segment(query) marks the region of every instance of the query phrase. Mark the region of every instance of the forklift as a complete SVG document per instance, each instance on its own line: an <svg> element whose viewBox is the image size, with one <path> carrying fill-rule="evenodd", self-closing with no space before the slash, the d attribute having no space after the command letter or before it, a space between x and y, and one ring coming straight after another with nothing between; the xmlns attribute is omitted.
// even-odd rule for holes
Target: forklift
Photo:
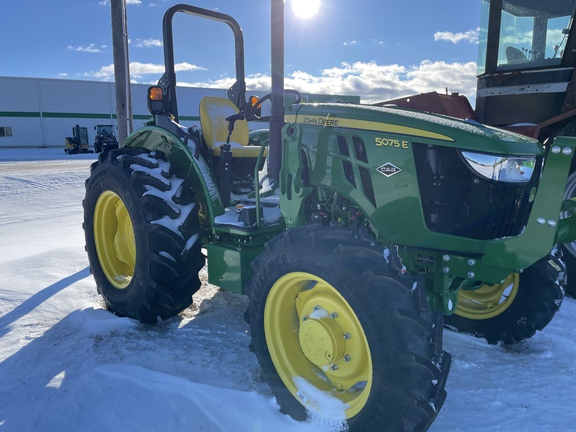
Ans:
<svg viewBox="0 0 576 432"><path fill-rule="evenodd" d="M89 144L87 128L77 125L72 128L72 137L65 137L65 147L64 151L68 154L89 153L93 153L93 150L89 150Z"/></svg>

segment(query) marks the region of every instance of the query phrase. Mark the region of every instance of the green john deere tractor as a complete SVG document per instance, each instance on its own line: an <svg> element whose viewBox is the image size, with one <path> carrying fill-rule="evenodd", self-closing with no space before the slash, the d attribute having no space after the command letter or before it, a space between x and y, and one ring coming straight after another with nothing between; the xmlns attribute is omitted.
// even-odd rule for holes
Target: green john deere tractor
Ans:
<svg viewBox="0 0 576 432"><path fill-rule="evenodd" d="M165 72L159 83L148 90L148 104L155 121L130 135L121 148L100 154L86 183L84 230L91 269L100 293L111 312L152 324L172 317L188 307L200 285L198 271L206 264L203 250L207 251L209 283L249 297L247 318L261 371L283 410L298 420L321 410L317 399L328 396L337 399L351 431L398 430L427 430L446 398L445 387L451 356L442 350L443 315L451 315L463 300L459 293L512 296L500 287L523 277L531 287L521 294L533 312L512 318L496 339L512 342L525 338L550 321L563 299L563 269L555 244L576 240L576 226L571 218L560 219L561 206L569 214L573 201L563 202L563 190L576 142L572 137L558 137L546 147L533 139L467 121L392 107L378 107L340 103L302 104L298 92L283 90L283 0L272 0L272 93L250 104L246 99L243 38L239 24L229 15L185 5L173 6L163 17ZM179 12L222 22L231 29L235 39L236 79L226 98L205 97L200 104L201 132L178 124L172 32L172 19ZM258 118L262 102L271 102L270 142L251 146L247 121Z"/></svg>

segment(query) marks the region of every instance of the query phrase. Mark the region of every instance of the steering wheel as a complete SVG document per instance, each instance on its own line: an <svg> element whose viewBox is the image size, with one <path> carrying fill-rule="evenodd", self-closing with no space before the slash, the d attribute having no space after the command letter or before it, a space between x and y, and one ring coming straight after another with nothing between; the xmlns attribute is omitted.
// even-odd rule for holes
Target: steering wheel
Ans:
<svg viewBox="0 0 576 432"><path fill-rule="evenodd" d="M263 118L255 113L261 108L261 104L266 101L271 99L271 92L262 97L257 100L255 104L252 104L250 109L251 117L257 120L262 120ZM284 89L284 95L291 94L295 96L295 100L285 105L285 108L291 105L300 103L302 99L300 91L289 89ZM264 119L270 118L267 115Z"/></svg>

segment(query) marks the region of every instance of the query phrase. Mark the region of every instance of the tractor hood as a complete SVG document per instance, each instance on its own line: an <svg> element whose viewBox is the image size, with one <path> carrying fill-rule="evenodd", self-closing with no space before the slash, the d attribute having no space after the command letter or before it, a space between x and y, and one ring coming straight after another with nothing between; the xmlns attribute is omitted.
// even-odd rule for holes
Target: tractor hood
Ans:
<svg viewBox="0 0 576 432"><path fill-rule="evenodd" d="M465 279L474 273L473 279L492 283L500 281L514 269L526 268L549 252L556 242L576 238L576 224L559 219L564 187L576 145L575 138L557 137L546 154L540 142L524 136L462 120L390 106L379 107L335 103L295 105L287 108L282 147L284 164L280 176L283 193L282 210L288 227L304 223L306 195L313 187L327 191L326 196L335 193L349 202L351 208L359 209L383 244L392 243L410 250L417 248L424 259L434 263L435 271L443 272L444 259L450 260L450 274ZM471 256L476 264L472 272L468 260ZM320 203L329 202L328 198L321 197Z"/></svg>
<svg viewBox="0 0 576 432"><path fill-rule="evenodd" d="M309 104L293 105L286 109L286 122L304 125L338 129L353 129L402 136L427 144L458 148L464 150L498 154L515 155L544 155L544 148L537 140L518 134L483 125L472 120L462 120L450 117L406 109L391 105L382 107L336 103L328 104Z"/></svg>

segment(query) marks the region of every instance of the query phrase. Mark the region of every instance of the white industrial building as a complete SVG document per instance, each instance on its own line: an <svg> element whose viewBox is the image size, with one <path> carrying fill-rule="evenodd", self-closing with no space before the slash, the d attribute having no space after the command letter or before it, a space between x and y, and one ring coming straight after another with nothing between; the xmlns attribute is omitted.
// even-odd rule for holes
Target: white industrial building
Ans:
<svg viewBox="0 0 576 432"><path fill-rule="evenodd" d="M72 128L76 125L88 128L89 141L92 145L95 135L94 125L102 124L116 124L116 108L114 82L72 80L37 78L0 77L0 147L64 147L65 137L72 135ZM180 123L190 126L199 122L198 114L200 99L206 95L226 97L227 90L205 88L177 87ZM132 98L133 125L136 130L152 117L147 110L146 95L149 85L141 84L131 84ZM306 95L302 98L306 101L326 101L339 96ZM359 102L359 97L346 97L348 101ZM264 92L252 92L261 97Z"/></svg>

